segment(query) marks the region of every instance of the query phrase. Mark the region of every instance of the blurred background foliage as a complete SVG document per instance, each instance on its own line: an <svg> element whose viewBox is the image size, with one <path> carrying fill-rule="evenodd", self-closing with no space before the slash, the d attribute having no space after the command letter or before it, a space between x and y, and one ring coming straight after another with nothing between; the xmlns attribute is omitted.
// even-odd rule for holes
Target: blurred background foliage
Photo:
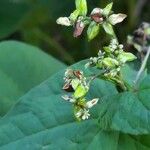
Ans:
<svg viewBox="0 0 150 150"><path fill-rule="evenodd" d="M107 43L109 39L101 29L101 31L99 36L93 41L89 43L86 38L86 33L79 38L75 40L72 35L73 29L60 26L56 24L56 19L61 16L68 16L74 9L74 0L0 0L0 40L7 40L11 39L25 42L36 46L41 48L47 53L53 56L69 65L82 59L87 58L96 54L98 50L102 45ZM127 35L133 32L134 29L143 21L150 21L150 4L149 0L114 0L114 5L113 9L115 13L120 12L127 14L128 18L122 23L116 26L115 29L120 42L125 43ZM89 13L96 7L103 7L111 1L109 0L88 0Z"/></svg>

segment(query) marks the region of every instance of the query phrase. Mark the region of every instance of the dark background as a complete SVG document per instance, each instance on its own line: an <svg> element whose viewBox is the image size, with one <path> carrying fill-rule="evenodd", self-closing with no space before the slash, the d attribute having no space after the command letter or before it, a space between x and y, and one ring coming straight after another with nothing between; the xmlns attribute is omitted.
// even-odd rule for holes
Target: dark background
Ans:
<svg viewBox="0 0 150 150"><path fill-rule="evenodd" d="M73 31L72 27L67 28L56 24L56 19L61 16L68 16L75 9L74 0L0 0L0 40L16 40L25 42L36 46L41 48L47 53L68 64L73 64L73 63L85 58L96 55L98 49L108 42L108 38L102 29L99 35L96 39L89 43L87 41L86 32L80 38L76 39L72 36ZM115 30L120 42L125 43L127 35L132 33L137 27L141 22L145 21L150 22L150 4L149 0L113 0L114 4L113 9L114 13L124 13L128 15L128 18L122 23L115 26ZM103 8L111 1L107 0L87 0L89 9L88 13L90 13L94 7L99 7Z"/></svg>

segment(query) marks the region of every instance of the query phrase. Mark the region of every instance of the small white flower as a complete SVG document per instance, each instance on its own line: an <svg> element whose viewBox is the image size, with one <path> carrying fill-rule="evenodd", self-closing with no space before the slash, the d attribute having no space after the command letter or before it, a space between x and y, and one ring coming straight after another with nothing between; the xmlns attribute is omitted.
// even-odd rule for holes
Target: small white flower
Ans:
<svg viewBox="0 0 150 150"><path fill-rule="evenodd" d="M85 120L89 118L90 114L89 115L89 110L84 109L83 111L82 120Z"/></svg>
<svg viewBox="0 0 150 150"><path fill-rule="evenodd" d="M116 70L119 72L121 69L119 66Z"/></svg>
<svg viewBox="0 0 150 150"><path fill-rule="evenodd" d="M119 13L120 14L112 14L109 18L110 23L113 25L114 25L123 21L127 16L127 15Z"/></svg>
<svg viewBox="0 0 150 150"><path fill-rule="evenodd" d="M89 62L85 64L85 69L86 69L92 64Z"/></svg>
<svg viewBox="0 0 150 150"><path fill-rule="evenodd" d="M116 48L117 50L117 45L111 45L111 48L115 50Z"/></svg>
<svg viewBox="0 0 150 150"><path fill-rule="evenodd" d="M71 26L71 23L68 17L61 17L56 20L57 24L63 25L66 26Z"/></svg>
<svg viewBox="0 0 150 150"><path fill-rule="evenodd" d="M123 49L123 45L121 43L119 46L120 49Z"/></svg>
<svg viewBox="0 0 150 150"><path fill-rule="evenodd" d="M62 97L63 99L72 103L75 103L77 101L71 97L70 97L67 95L63 95Z"/></svg>
<svg viewBox="0 0 150 150"><path fill-rule="evenodd" d="M97 14L101 14L103 10L99 8L94 8L91 13L91 15Z"/></svg>
<svg viewBox="0 0 150 150"><path fill-rule="evenodd" d="M75 114L76 118L80 118L82 116L83 112L82 108L81 110L80 110Z"/></svg>
<svg viewBox="0 0 150 150"><path fill-rule="evenodd" d="M84 22L80 22L80 27L82 28L86 27L85 26Z"/></svg>
<svg viewBox="0 0 150 150"><path fill-rule="evenodd" d="M71 77L73 74L73 70L68 68L69 69L66 69L65 73L65 77Z"/></svg>
<svg viewBox="0 0 150 150"><path fill-rule="evenodd" d="M92 100L87 102L86 104L86 108L90 108L97 104L97 103L99 99L97 98L96 98Z"/></svg>
<svg viewBox="0 0 150 150"><path fill-rule="evenodd" d="M117 45L118 43L117 39L112 39L111 42L112 45Z"/></svg>

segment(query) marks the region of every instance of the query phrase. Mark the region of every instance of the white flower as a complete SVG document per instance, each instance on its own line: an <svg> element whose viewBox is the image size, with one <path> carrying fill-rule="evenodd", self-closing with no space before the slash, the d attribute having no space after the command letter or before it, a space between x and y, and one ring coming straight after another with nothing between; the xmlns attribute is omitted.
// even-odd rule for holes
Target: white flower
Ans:
<svg viewBox="0 0 150 150"><path fill-rule="evenodd" d="M90 114L89 115L89 110L83 109L81 109L75 114L76 118L81 118L79 119L85 120L89 118Z"/></svg>
<svg viewBox="0 0 150 150"><path fill-rule="evenodd" d="M80 110L75 114L76 118L81 118L82 114L83 114L83 110L82 109Z"/></svg>
<svg viewBox="0 0 150 150"><path fill-rule="evenodd" d="M65 77L68 78L70 78L73 74L73 70L68 68L69 69L66 69L65 73Z"/></svg>
<svg viewBox="0 0 150 150"><path fill-rule="evenodd" d="M111 42L112 45L117 45L118 43L117 39L112 39Z"/></svg>
<svg viewBox="0 0 150 150"><path fill-rule="evenodd" d="M71 26L71 23L68 17L61 17L56 20L57 24L63 25L66 26Z"/></svg>
<svg viewBox="0 0 150 150"><path fill-rule="evenodd" d="M90 108L97 104L97 103L99 99L97 98L96 98L92 100L87 102L86 104L86 108Z"/></svg>
<svg viewBox="0 0 150 150"><path fill-rule="evenodd" d="M110 15L109 20L112 25L114 25L123 21L127 16L127 15L119 13L120 14L114 14Z"/></svg>
<svg viewBox="0 0 150 150"><path fill-rule="evenodd" d="M89 110L84 109L83 111L82 120L85 120L89 118L90 114L89 115Z"/></svg>
<svg viewBox="0 0 150 150"><path fill-rule="evenodd" d="M70 97L67 95L63 95L62 97L63 99L72 103L75 103L77 101L71 97Z"/></svg>
<svg viewBox="0 0 150 150"><path fill-rule="evenodd" d="M117 45L111 45L111 48L115 50L116 48L117 50Z"/></svg>
<svg viewBox="0 0 150 150"><path fill-rule="evenodd" d="M121 43L119 46L120 49L123 49L123 45Z"/></svg>
<svg viewBox="0 0 150 150"><path fill-rule="evenodd" d="M92 64L89 62L85 64L85 69L86 69Z"/></svg>

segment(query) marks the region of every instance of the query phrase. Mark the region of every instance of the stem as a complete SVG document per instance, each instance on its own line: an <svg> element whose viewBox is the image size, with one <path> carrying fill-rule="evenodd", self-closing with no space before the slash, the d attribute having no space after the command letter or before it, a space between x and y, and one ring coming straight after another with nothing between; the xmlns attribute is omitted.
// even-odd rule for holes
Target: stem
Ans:
<svg viewBox="0 0 150 150"><path fill-rule="evenodd" d="M148 50L146 55L143 61L140 69L138 73L134 82L135 84L136 85L138 81L140 78L140 77L144 70L146 66L150 53L150 47L148 47Z"/></svg>

